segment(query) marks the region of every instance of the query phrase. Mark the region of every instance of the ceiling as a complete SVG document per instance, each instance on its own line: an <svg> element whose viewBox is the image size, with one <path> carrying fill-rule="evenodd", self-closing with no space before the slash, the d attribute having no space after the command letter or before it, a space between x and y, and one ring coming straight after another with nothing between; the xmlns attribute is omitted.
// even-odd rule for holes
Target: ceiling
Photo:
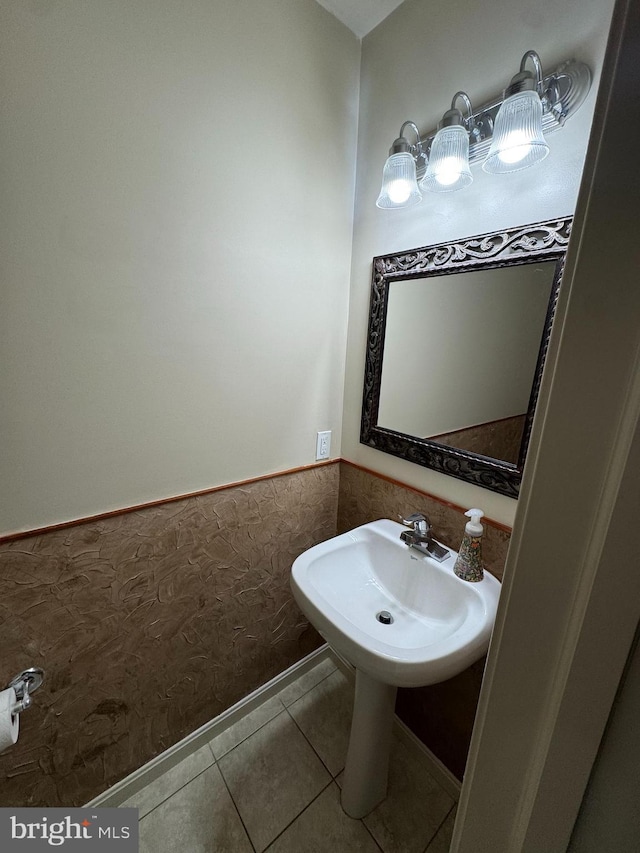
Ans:
<svg viewBox="0 0 640 853"><path fill-rule="evenodd" d="M317 0L320 4L346 25L355 35L361 38L367 34L401 4L404 0Z"/></svg>

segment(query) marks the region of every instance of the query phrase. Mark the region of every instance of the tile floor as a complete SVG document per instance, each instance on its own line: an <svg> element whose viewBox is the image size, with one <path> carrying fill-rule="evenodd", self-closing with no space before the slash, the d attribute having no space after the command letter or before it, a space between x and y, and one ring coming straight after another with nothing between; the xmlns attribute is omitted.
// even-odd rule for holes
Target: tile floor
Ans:
<svg viewBox="0 0 640 853"><path fill-rule="evenodd" d="M396 737L392 751L387 799L361 821L348 818L340 807L340 782L347 750L353 690L350 680L327 658L274 696L122 804L140 809L140 853L246 853L413 853L448 853L456 803L426 771L423 757Z"/></svg>

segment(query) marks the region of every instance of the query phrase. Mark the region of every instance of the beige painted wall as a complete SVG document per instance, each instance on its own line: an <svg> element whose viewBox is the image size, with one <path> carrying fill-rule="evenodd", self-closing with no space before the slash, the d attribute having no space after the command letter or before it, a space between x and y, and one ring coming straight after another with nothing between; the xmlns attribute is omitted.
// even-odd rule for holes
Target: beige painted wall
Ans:
<svg viewBox="0 0 640 853"><path fill-rule="evenodd" d="M491 517L508 524L513 523L516 501L408 463L360 444L359 437L371 263L373 256L573 213L593 112L595 84L586 102L561 131L549 135L550 155L541 167L510 175L490 176L474 166L474 184L461 193L428 195L419 207L403 211L382 211L374 207L386 155L404 120L413 120L424 133L435 127L457 90L466 89L473 102L480 103L501 90L518 69L521 56L529 49L537 49L546 70L573 56L590 65L597 83L613 4L599 0L573 0L533 7L524 0L493 0L490 5L468 2L408 0L363 40L356 202L342 450L348 459L465 506L481 505ZM456 394L457 376L450 376L451 393Z"/></svg>
<svg viewBox="0 0 640 853"><path fill-rule="evenodd" d="M0 255L2 262L0 321L0 534L32 528L313 462L317 429L333 429L332 455L339 455L351 238L360 45L355 36L313 0L224 1L198 0L3 0L0 12L0 72L2 76Z"/></svg>
<svg viewBox="0 0 640 853"><path fill-rule="evenodd" d="M371 256L572 212L593 108L592 95L564 130L549 137L551 154L541 169L496 179L474 169L475 184L462 195L430 197L417 210L384 212L374 207L384 157L403 120L413 118L424 131L434 126L456 89L465 87L476 102L505 86L526 48L538 49L547 68L572 55L590 64L597 78L612 4L589 0L565 0L548 15L519 1L493 0L490 14L482 5L408 0L364 40L361 84L359 42L314 0L207 2L64 0L4 0L0 12L0 72L2 76L0 251L2 262L0 321L0 441L0 535L312 463L317 429L333 429L332 452L466 506L481 503L487 514L511 524L516 503L358 444ZM354 157L360 84L360 134L350 302L349 297ZM474 33L473 48L460 32Z"/></svg>

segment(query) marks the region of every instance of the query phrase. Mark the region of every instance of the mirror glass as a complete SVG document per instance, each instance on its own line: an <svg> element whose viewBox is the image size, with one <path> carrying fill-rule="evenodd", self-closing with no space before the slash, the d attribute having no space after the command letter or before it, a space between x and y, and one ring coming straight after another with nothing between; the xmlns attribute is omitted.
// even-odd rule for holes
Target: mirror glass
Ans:
<svg viewBox="0 0 640 853"><path fill-rule="evenodd" d="M556 266L552 260L535 263L392 282L389 288L378 420L378 424L387 428L517 464Z"/></svg>
<svg viewBox="0 0 640 853"><path fill-rule="evenodd" d="M509 229L462 240L374 258L364 389L361 441L369 446L516 498L518 493L571 227L570 218Z"/></svg>

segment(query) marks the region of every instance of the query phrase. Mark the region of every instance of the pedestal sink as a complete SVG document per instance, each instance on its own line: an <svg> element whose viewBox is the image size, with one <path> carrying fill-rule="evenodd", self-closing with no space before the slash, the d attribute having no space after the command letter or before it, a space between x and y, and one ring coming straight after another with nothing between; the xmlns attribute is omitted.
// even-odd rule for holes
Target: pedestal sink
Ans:
<svg viewBox="0 0 640 853"><path fill-rule="evenodd" d="M403 543L399 536L407 527L385 518L357 528L309 549L296 559L292 567L291 586L297 604L328 643L356 669L356 689L352 726L342 791L342 805L347 814L358 819L369 813L386 795L390 740L397 687L425 686L451 678L479 659L487 650L499 598L500 583L486 571L483 580L475 584L459 579L453 572L456 552L441 563Z"/></svg>

